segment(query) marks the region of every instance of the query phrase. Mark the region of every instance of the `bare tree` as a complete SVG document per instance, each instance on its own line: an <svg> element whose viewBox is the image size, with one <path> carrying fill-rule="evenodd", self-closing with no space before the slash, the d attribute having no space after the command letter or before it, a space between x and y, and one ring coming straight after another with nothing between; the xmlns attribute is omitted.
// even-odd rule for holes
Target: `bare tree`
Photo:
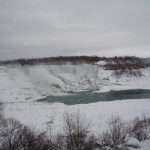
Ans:
<svg viewBox="0 0 150 150"><path fill-rule="evenodd" d="M20 122L15 119L11 118L9 118L5 120L5 126L3 127L2 138L3 136L2 143L2 149L5 150L18 150L20 149L20 145L19 140L20 142L19 136L21 133L23 126Z"/></svg>
<svg viewBox="0 0 150 150"><path fill-rule="evenodd" d="M64 130L63 137L62 135L64 141L64 145L65 149L70 150L81 150L86 148L87 149L92 149L95 143L95 138L93 134L90 134L91 123L90 122L83 113L79 110L77 111L72 113L66 112L64 113L63 118L63 132Z"/></svg>
<svg viewBox="0 0 150 150"><path fill-rule="evenodd" d="M122 144L126 142L126 138L128 134L127 125L119 116L112 116L108 122L109 124L109 128L100 135L99 140L99 145L103 147L106 146L111 146L113 147L117 145Z"/></svg>
<svg viewBox="0 0 150 150"><path fill-rule="evenodd" d="M126 139L125 141L127 134L127 126L125 122L118 116L112 116L111 120L109 122L110 133L112 138L113 144L116 145L122 144L126 142Z"/></svg>
<svg viewBox="0 0 150 150"><path fill-rule="evenodd" d="M1 127L3 126L4 120L4 108L2 103L0 101L0 134L1 132Z"/></svg>
<svg viewBox="0 0 150 150"><path fill-rule="evenodd" d="M51 123L53 122L53 118L51 118L51 121L49 122L51 122L48 127L46 133L46 138L45 142L48 146L48 150L59 150L57 149L62 150L63 150L63 142L62 135L59 133L58 132L55 136L54 131L52 124Z"/></svg>
<svg viewBox="0 0 150 150"><path fill-rule="evenodd" d="M110 133L107 129L107 131L103 131L99 136L99 140L97 141L100 143L97 143L97 146L100 147L110 146L113 145L112 138Z"/></svg>
<svg viewBox="0 0 150 150"><path fill-rule="evenodd" d="M20 136L20 142L19 142L21 146L22 150L50 150L50 144L47 138L46 133L47 132L42 132L32 128L27 127L29 126L24 126L24 129L23 127L22 132Z"/></svg>
<svg viewBox="0 0 150 150"><path fill-rule="evenodd" d="M2 103L0 101L0 143L2 142L3 138L3 131L4 129L3 128L5 127L6 121L4 117L4 108ZM0 145L1 147L1 144Z"/></svg>
<svg viewBox="0 0 150 150"><path fill-rule="evenodd" d="M149 139L150 137L150 118L147 118L143 113L143 116L141 118L137 117L133 120L130 122L129 129L129 136L132 137L136 138L140 141Z"/></svg>

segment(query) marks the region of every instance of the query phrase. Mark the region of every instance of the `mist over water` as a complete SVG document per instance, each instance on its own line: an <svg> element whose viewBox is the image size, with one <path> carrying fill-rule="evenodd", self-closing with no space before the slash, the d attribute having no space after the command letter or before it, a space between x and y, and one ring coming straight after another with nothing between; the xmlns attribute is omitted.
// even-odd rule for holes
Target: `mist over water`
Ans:
<svg viewBox="0 0 150 150"><path fill-rule="evenodd" d="M50 95L53 93L63 93L69 91L80 91L83 89L87 89L91 87L95 87L95 84L98 84L97 76L98 72L98 66L94 65L85 64L79 65L72 65L69 64L65 65L44 65L30 66L26 66L7 68L7 73L11 80L22 82L19 84L29 85L27 84L33 85L28 87L32 88L31 87L38 91L38 93L42 94L43 95Z"/></svg>

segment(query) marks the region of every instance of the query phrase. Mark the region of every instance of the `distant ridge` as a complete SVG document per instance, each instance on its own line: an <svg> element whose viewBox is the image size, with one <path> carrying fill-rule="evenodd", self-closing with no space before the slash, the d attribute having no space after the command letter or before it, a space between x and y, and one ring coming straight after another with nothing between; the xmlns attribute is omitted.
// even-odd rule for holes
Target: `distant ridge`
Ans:
<svg viewBox="0 0 150 150"><path fill-rule="evenodd" d="M4 61L0 61L0 65L19 65L23 66L28 65L64 65L70 63L68 64L76 65L85 63L90 64L96 64L96 62L103 61L107 62L106 63L103 67L105 67L106 70L116 70L123 69L121 70L127 69L131 70L132 69L138 69L148 67L150 66L150 58L141 58L133 56L123 56L107 57L89 56L61 56L57 57L53 57L41 58L23 59L10 60Z"/></svg>

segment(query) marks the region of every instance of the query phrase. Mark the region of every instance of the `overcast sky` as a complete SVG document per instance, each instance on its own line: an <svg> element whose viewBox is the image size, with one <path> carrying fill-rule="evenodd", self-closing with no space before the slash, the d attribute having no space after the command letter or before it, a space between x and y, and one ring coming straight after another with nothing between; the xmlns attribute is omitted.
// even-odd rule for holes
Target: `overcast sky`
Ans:
<svg viewBox="0 0 150 150"><path fill-rule="evenodd" d="M93 55L110 57L111 56L122 56L127 55L143 57L150 57L150 0L0 0L0 60L23 58L32 58L71 55Z"/></svg>

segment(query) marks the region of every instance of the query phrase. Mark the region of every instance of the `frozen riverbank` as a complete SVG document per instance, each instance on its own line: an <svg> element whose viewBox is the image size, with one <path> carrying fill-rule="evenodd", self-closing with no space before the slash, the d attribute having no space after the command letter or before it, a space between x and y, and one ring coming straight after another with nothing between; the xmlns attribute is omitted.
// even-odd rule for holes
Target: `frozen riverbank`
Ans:
<svg viewBox="0 0 150 150"><path fill-rule="evenodd" d="M94 132L100 129L105 129L108 120L111 116L112 115L118 115L122 117L123 119L128 120L132 119L137 116L141 116L143 112L145 115L150 117L150 99L138 99L136 100L128 100L105 102L100 102L88 104L84 104L74 105L68 106L61 103L54 103L30 102L10 103L5 103L5 112L6 116L11 116L16 118L25 124L37 126L39 128L46 128L46 127L51 120L52 118L54 127L59 128L61 124L62 119L62 115L64 111L72 111L78 109L79 109L85 113L89 119L92 119L93 128Z"/></svg>

